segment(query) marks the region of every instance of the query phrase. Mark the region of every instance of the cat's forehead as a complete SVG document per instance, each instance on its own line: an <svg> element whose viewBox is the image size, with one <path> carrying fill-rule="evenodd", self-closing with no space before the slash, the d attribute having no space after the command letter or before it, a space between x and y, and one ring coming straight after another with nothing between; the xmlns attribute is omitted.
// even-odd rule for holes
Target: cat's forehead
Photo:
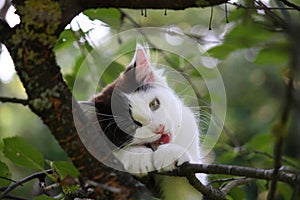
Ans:
<svg viewBox="0 0 300 200"><path fill-rule="evenodd" d="M138 102L145 101L143 102L148 103L151 101L155 98L157 98L161 100L168 99L168 96L173 95L173 93L171 89L167 87L163 86L159 85L161 86L153 87L152 87L146 90L136 91L136 92L124 94L130 102L136 103Z"/></svg>

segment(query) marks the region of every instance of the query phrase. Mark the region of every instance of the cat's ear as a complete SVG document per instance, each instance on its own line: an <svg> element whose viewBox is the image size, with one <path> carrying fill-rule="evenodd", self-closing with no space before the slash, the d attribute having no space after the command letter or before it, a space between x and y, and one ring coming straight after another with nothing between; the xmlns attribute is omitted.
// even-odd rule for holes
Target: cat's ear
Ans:
<svg viewBox="0 0 300 200"><path fill-rule="evenodd" d="M146 49L142 45L138 44L137 44L136 48L135 55L132 62L133 66L135 69L135 77L137 81L137 82L145 84L150 84L148 83L154 82L154 76L150 61L150 57L148 49Z"/></svg>

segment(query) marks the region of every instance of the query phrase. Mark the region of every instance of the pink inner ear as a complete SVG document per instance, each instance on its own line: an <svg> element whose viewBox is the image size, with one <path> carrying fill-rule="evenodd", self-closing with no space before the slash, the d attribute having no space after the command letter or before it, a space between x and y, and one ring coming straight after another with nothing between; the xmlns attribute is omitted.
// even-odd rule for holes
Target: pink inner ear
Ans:
<svg viewBox="0 0 300 200"><path fill-rule="evenodd" d="M141 83L145 84L149 84L150 82L154 82L154 77L149 59L148 55L146 53L142 47L138 46L136 52L135 63L136 61L136 80Z"/></svg>

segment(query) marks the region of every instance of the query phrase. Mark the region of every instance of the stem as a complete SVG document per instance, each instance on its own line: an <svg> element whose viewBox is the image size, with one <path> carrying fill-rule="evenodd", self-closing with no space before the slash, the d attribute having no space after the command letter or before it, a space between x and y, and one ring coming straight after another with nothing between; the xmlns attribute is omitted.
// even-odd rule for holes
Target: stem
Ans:
<svg viewBox="0 0 300 200"><path fill-rule="evenodd" d="M18 181L17 181L6 188L6 190L0 195L0 199L2 199L7 196L6 195L17 187L23 185L25 183L37 178L37 179L42 180L40 179L46 178L44 177L48 174L52 174L53 172L52 168L47 170L42 172L38 172L28 176Z"/></svg>
<svg viewBox="0 0 300 200"><path fill-rule="evenodd" d="M11 98L9 97L0 97L0 102L7 103L14 103L21 104L25 106L29 105L28 104L28 100L26 99Z"/></svg>

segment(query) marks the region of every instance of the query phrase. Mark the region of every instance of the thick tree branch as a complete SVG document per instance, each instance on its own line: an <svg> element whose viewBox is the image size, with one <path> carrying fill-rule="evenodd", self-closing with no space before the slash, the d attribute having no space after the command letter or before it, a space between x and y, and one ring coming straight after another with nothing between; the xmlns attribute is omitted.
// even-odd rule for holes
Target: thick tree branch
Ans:
<svg viewBox="0 0 300 200"><path fill-rule="evenodd" d="M62 25L64 27L69 23L71 19L81 12L86 9L97 8L120 8L143 9L162 9L181 10L194 7L206 7L218 5L226 2L229 0L162 0L158 2L153 0L126 0L128 1L120 0L101 0L103 1L95 0L89 0L85 1L77 0L76 1L72 0L61 0L62 10L63 10Z"/></svg>

